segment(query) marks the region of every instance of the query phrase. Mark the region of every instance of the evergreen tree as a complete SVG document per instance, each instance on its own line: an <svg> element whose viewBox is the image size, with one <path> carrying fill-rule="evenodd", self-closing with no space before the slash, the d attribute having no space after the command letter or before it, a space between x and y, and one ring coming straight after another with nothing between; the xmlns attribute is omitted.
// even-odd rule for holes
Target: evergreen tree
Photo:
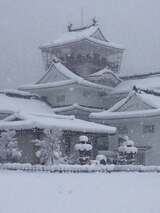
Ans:
<svg viewBox="0 0 160 213"><path fill-rule="evenodd" d="M38 148L38 152L37 150L36 155L39 159L41 164L44 164L51 165L60 163L62 159L61 147L62 139L63 141L62 135L63 137L63 133L59 128L55 128L51 130L47 129L44 130L44 136L42 140L37 139L33 141Z"/></svg>

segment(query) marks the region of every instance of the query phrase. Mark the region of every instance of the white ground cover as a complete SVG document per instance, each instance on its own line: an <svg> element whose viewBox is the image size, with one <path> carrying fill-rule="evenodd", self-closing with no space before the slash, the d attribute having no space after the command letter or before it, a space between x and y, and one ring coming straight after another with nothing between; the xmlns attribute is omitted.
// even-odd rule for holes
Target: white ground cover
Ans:
<svg viewBox="0 0 160 213"><path fill-rule="evenodd" d="M60 174L58 173L39 173L41 172L34 173L15 171L0 171L0 213L75 213L107 213L160 213L160 173L124 173L81 173L77 174L65 173Z"/></svg>

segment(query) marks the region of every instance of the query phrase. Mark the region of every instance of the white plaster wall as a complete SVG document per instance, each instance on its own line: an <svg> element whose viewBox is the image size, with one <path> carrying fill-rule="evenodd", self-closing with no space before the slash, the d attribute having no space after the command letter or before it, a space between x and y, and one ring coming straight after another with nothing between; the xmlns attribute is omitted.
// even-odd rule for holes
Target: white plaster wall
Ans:
<svg viewBox="0 0 160 213"><path fill-rule="evenodd" d="M69 97L73 100L69 100L74 103L79 103L80 105L96 107L96 108L100 108L103 107L103 102L102 98L99 94L99 90L92 88L80 86L77 86L73 92L72 97Z"/></svg>
<svg viewBox="0 0 160 213"><path fill-rule="evenodd" d="M46 97L49 102L53 107L71 105L76 103L78 104L86 106L91 106L96 108L100 108L104 106L102 97L99 94L99 90L98 90L95 88L84 87L80 85L72 84L74 85L62 86L64 87L50 88L46 88L40 89L28 90L34 93L37 93L38 95ZM56 98L58 96L63 96L61 95L65 95L65 100L60 103L57 103ZM86 92L89 94L85 95L84 96L84 92Z"/></svg>

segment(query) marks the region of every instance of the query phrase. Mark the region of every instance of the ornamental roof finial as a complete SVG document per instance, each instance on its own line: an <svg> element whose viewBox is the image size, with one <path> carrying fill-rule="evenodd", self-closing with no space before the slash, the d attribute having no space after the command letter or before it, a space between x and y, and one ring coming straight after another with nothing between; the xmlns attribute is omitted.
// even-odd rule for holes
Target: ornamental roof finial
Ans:
<svg viewBox="0 0 160 213"><path fill-rule="evenodd" d="M67 27L69 32L73 31L72 30L72 28L73 24L69 24Z"/></svg>
<svg viewBox="0 0 160 213"><path fill-rule="evenodd" d="M95 17L92 19L93 25L94 26L98 23Z"/></svg>

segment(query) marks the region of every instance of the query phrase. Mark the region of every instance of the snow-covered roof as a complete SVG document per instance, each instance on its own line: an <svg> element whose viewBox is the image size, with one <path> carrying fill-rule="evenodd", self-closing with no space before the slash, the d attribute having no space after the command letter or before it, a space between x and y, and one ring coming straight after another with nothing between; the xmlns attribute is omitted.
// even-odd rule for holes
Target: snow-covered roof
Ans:
<svg viewBox="0 0 160 213"><path fill-rule="evenodd" d="M64 81L51 82L47 83L31 84L24 85L18 88L21 90L28 90L37 89L46 88L59 87L68 85L76 83L76 81L72 80L62 80Z"/></svg>
<svg viewBox="0 0 160 213"><path fill-rule="evenodd" d="M121 100L108 110L109 112L113 112L116 111L123 106L134 96L140 101L140 100L144 103L151 107L152 108L156 109L160 109L160 96L152 94L148 94L148 93L142 91L140 92L131 91L126 98L125 98Z"/></svg>
<svg viewBox="0 0 160 213"><path fill-rule="evenodd" d="M77 131L81 132L102 133L115 133L116 129L113 127L106 126L102 125L77 119L73 116L68 116L56 115L51 107L37 97L33 96L34 97L28 97L28 93L27 94L22 92L22 93L17 94L19 95L23 93L22 97L18 96L17 98L15 92L12 91L13 93L0 93L0 112L10 112L10 115L3 120L0 121L0 129L7 129L5 128L14 129L20 129L43 128L49 128L58 127L63 129L64 130ZM24 97L24 94L26 94L27 96Z"/></svg>
<svg viewBox="0 0 160 213"><path fill-rule="evenodd" d="M2 89L1 91L0 89L0 94L8 94L8 95L16 97L16 96L23 97L29 97L27 98L35 96L36 97L40 97L36 94L30 93L31 92L26 92L15 89Z"/></svg>
<svg viewBox="0 0 160 213"><path fill-rule="evenodd" d="M57 71L63 74L63 75L71 80L71 79L74 80L83 80L83 78L82 78L71 71L61 63L60 62L60 61L55 62L53 61L47 72L48 73L45 73L43 77L36 83L38 84L42 83L46 80L44 79L48 79L49 77L49 81L52 82L54 79L53 75L52 77L54 71Z"/></svg>
<svg viewBox="0 0 160 213"><path fill-rule="evenodd" d="M105 68L94 73L89 75L90 76L100 76L106 73L112 74L113 75L119 79L120 80L118 76L111 70L105 67Z"/></svg>
<svg viewBox="0 0 160 213"><path fill-rule="evenodd" d="M160 75L154 75L156 76L151 76L146 78L140 79L132 79L123 81L115 88L114 89L112 92L113 93L127 93L132 90L133 86L134 86L146 89L148 88L151 89L160 89Z"/></svg>
<svg viewBox="0 0 160 213"><path fill-rule="evenodd" d="M15 91L14 93L0 93L0 112L4 112L6 111L15 113L16 112L24 112L31 113L35 112L44 113L53 113L53 112L50 106L49 106L44 102L42 101L38 98L34 96L32 96L27 93L25 93L20 91L18 93L17 92L18 96L17 98L16 95ZM24 96L21 97L19 96L20 94ZM12 95L14 94L14 96ZM28 98L28 94L29 96ZM26 95L27 94L27 97Z"/></svg>
<svg viewBox="0 0 160 213"><path fill-rule="evenodd" d="M20 87L19 89L24 90L36 89L45 88L56 87L68 85L75 83L89 87L92 87L101 89L105 89L109 91L113 90L112 89L111 87L98 84L88 81L79 76L75 74L66 67L61 63L58 61L59 62L55 62L53 61L51 66L55 66L57 70L68 77L69 77L69 80L65 80L54 82L40 83L43 78L45 78L47 77L45 76L50 74L50 72L54 72L50 67L48 71L41 79L37 84L25 85Z"/></svg>
<svg viewBox="0 0 160 213"><path fill-rule="evenodd" d="M60 87L73 84L75 83L81 85L88 87L97 88L97 89L101 89L109 91L113 90L112 89L111 87L98 84L90 82L86 80L82 80L78 81L74 80L65 80L61 81L48 83L34 84L32 84L24 85L18 88L21 90L32 90L36 89L49 88Z"/></svg>
<svg viewBox="0 0 160 213"><path fill-rule="evenodd" d="M117 75L112 71L109 69L105 67L105 68L94 73L89 75L88 78L97 77L95 78L99 77L97 78L104 76L105 74L105 78L107 75L110 79L111 76L115 79L120 83L122 80L117 76L119 75Z"/></svg>
<svg viewBox="0 0 160 213"><path fill-rule="evenodd" d="M142 92L136 92L132 91L128 96L117 103L112 107L109 110L101 112L95 113L91 113L90 116L91 118L104 119L124 118L140 117L151 116L160 115L160 96L155 95L146 93L141 91ZM125 105L134 95L140 101L141 101L151 107L149 109L139 110L136 109L131 111L118 111L121 107Z"/></svg>
<svg viewBox="0 0 160 213"><path fill-rule="evenodd" d="M144 71L139 73L135 72L129 75L124 73L119 73L119 77L122 79L140 79L152 76L159 75L160 75L160 72L158 71L156 71L152 72Z"/></svg>
<svg viewBox="0 0 160 213"><path fill-rule="evenodd" d="M75 42L80 41L84 39L86 39L92 42L99 43L97 44L104 45L109 47L113 47L119 49L123 49L123 47L121 45L115 44L111 42L104 38L104 40L96 38L94 35L98 32L99 32L103 35L100 30L98 26L96 25L95 25L82 30L73 31L69 31L65 33L56 40L53 43L44 45L39 48L47 48L61 45L65 45L66 44Z"/></svg>
<svg viewBox="0 0 160 213"><path fill-rule="evenodd" d="M125 119L132 118L142 118L154 116L160 116L160 109L150 109L152 110L148 110L132 111L115 112L109 112L105 111L98 113L91 113L90 116L91 118L98 119L106 120L115 119L123 119L127 118Z"/></svg>
<svg viewBox="0 0 160 213"><path fill-rule="evenodd" d="M144 102L152 107L156 109L160 109L160 96L148 94L141 92L143 93L137 93L139 94L136 93L139 98Z"/></svg>
<svg viewBox="0 0 160 213"><path fill-rule="evenodd" d="M9 117L3 121L0 121L0 129L17 129L15 130L21 129L42 128L42 129L47 128L51 129L55 127L60 128L64 130L82 132L96 133L113 134L116 132L116 128L114 127L107 126L98 124L91 122L85 121L78 119L77 119L73 116L65 116L52 114L34 113L15 113L15 115ZM14 121L14 118L19 118L22 120L18 121Z"/></svg>
<svg viewBox="0 0 160 213"><path fill-rule="evenodd" d="M76 103L75 104L63 107L52 108L54 109L52 110L56 113L59 112L68 111L72 110L77 109L89 112L99 112L103 110L95 108L94 108L82 106Z"/></svg>

